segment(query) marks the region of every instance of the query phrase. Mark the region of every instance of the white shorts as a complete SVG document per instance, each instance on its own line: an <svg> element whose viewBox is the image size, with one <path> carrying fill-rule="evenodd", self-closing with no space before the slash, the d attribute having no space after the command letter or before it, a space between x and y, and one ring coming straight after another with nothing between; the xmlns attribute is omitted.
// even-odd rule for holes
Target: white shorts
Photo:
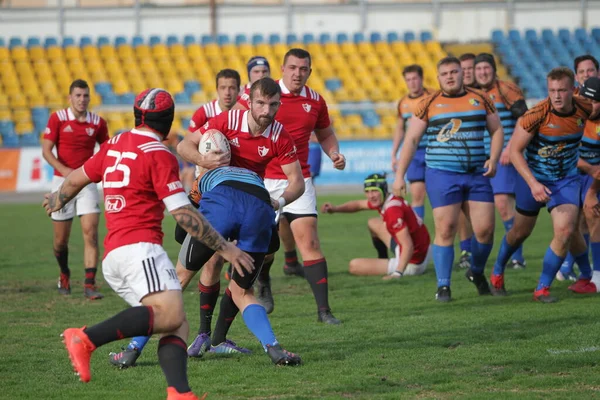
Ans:
<svg viewBox="0 0 600 400"><path fill-rule="evenodd" d="M95 183L91 183L86 186L71 200L60 210L52 213L51 218L56 221L64 221L73 219L75 215L79 216L89 214L100 213L99 202L99 194ZM64 177L54 176L52 182L52 192L57 191L64 181Z"/></svg>
<svg viewBox="0 0 600 400"><path fill-rule="evenodd" d="M407 265L403 275L408 276L422 275L425 272L431 258L432 252L432 246L429 246L427 254L425 260L420 264L416 264L410 263ZM400 251L400 246L396 246L395 251L395 258L388 260L388 274L393 273L397 269L399 261Z"/></svg>
<svg viewBox="0 0 600 400"><path fill-rule="evenodd" d="M142 242L120 247L110 251L104 259L102 264L103 274L106 281L117 294L132 306L141 306L141 300L150 293L169 290L181 290L176 271L165 250L160 245L146 242Z"/></svg>
<svg viewBox="0 0 600 400"><path fill-rule="evenodd" d="M283 207L280 213L287 213L301 215L317 215L317 203L315 187L312 182L312 178L304 178L305 184L305 191L299 198ZM278 199L284 192L288 185L288 181L284 179L264 179L265 186L269 193L271 198Z"/></svg>

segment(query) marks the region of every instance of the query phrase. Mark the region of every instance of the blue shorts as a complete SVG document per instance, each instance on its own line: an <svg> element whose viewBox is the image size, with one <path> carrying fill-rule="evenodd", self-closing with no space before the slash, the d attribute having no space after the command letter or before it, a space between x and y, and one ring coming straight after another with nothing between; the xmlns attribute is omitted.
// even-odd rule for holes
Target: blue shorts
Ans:
<svg viewBox="0 0 600 400"><path fill-rule="evenodd" d="M494 195L499 194L510 194L514 195L516 192L516 185L518 173L512 164L504 165L498 164L496 174L493 178L490 178L490 181Z"/></svg>
<svg viewBox="0 0 600 400"><path fill-rule="evenodd" d="M425 181L425 172L426 168L425 159L426 148L417 149L413 158L407 169L406 176L406 180L410 183L417 182L421 182Z"/></svg>
<svg viewBox="0 0 600 400"><path fill-rule="evenodd" d="M432 208L436 208L468 201L488 202L493 203L494 199L492 190L489 178L485 177L480 173L460 173L447 171L431 168L426 168L425 180L427 195L430 200Z"/></svg>
<svg viewBox="0 0 600 400"><path fill-rule="evenodd" d="M320 175L321 165L322 153L320 144L311 142L309 145L308 163L310 167L310 171L312 178L316 177Z"/></svg>
<svg viewBox="0 0 600 400"><path fill-rule="evenodd" d="M253 195L225 185L219 185L210 191L203 194L200 204L200 212L222 236L228 239L238 241L237 246L247 252L267 253L271 239L275 217L275 213L271 205Z"/></svg>
<svg viewBox="0 0 600 400"><path fill-rule="evenodd" d="M516 208L519 213L528 216L537 216L541 208L547 207L549 213L554 208L563 204L572 204L580 207L581 191L581 185L582 179L580 175L572 175L556 181L538 181L544 185L552 192L548 203L541 203L536 201L532 195L531 190L523 178L519 176L516 187Z"/></svg>
<svg viewBox="0 0 600 400"><path fill-rule="evenodd" d="M581 183L582 181L581 188L581 202L580 204L583 208L583 204L585 200L586 195L593 182L594 179L589 175L585 174L586 175L581 175ZM599 201L600 201L600 191L597 196Z"/></svg>

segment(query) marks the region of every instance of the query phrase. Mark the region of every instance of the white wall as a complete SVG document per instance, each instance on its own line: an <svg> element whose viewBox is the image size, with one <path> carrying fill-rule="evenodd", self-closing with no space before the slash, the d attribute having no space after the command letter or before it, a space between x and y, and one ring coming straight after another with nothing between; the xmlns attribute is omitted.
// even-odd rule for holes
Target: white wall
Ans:
<svg viewBox="0 0 600 400"><path fill-rule="evenodd" d="M393 30L400 32L429 30L438 33L438 38L443 41L489 40L492 29L504 29L508 27L508 16L505 2L459 2L455 3L442 3L438 29L434 26L435 20L432 3L384 3L368 5L365 19L367 32L374 31L386 32ZM267 6L241 6L223 5L218 8L218 28L220 32L232 35L239 33L286 34L289 27L286 7L281 5ZM99 36L136 35L135 11L131 8L111 9L82 9L70 8L65 11L65 34L77 37L84 35ZM359 5L315 6L297 5L292 8L291 29L294 33L353 32L361 30L363 10ZM208 8L204 7L182 8L141 8L140 34L147 36L153 34L164 35L205 34L210 32L210 22ZM580 1L527 3L520 1L515 3L514 25L519 29L532 28L563 27L573 29L581 25ZM59 14L57 9L0 9L0 36L56 36L60 34ZM588 22L593 25L600 16L600 1L589 1Z"/></svg>

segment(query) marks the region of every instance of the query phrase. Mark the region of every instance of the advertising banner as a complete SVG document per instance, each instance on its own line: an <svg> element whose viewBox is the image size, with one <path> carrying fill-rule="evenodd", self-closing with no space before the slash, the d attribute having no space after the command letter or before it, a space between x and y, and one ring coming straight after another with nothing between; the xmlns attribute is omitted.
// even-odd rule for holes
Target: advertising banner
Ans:
<svg viewBox="0 0 600 400"><path fill-rule="evenodd" d="M12 192L16 190L19 167L20 149L0 149L0 192Z"/></svg>
<svg viewBox="0 0 600 400"><path fill-rule="evenodd" d="M22 148L19 163L19 170L16 188L17 192L37 192L50 191L52 187L53 168L43 159L41 146L40 148Z"/></svg>

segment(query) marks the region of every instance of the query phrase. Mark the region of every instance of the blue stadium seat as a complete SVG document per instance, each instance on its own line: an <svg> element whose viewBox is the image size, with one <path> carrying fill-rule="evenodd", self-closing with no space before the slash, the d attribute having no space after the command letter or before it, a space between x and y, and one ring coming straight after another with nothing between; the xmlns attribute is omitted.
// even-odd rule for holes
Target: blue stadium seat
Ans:
<svg viewBox="0 0 600 400"><path fill-rule="evenodd" d="M51 46L58 46L58 41L56 37L46 37L44 41L44 47L47 48Z"/></svg>
<svg viewBox="0 0 600 400"><path fill-rule="evenodd" d="M43 131L46 125L49 118L49 112L48 108L44 107L33 107L31 110L32 120L34 124L36 131L40 132Z"/></svg>
<svg viewBox="0 0 600 400"><path fill-rule="evenodd" d="M366 40L364 34L361 32L355 32L353 35L353 41L354 43L358 43L365 42Z"/></svg>
<svg viewBox="0 0 600 400"><path fill-rule="evenodd" d="M340 112L342 116L346 116L350 115L357 114L357 111L351 107L357 105L353 102L343 101L339 102Z"/></svg>
<svg viewBox="0 0 600 400"><path fill-rule="evenodd" d="M319 43L323 45L324 44L332 42L332 39L331 34L327 33L321 33L319 37Z"/></svg>
<svg viewBox="0 0 600 400"><path fill-rule="evenodd" d="M363 124L368 127L374 127L379 126L381 122L379 117L375 111L371 109L372 110L364 111L362 115Z"/></svg>
<svg viewBox="0 0 600 400"><path fill-rule="evenodd" d="M110 45L110 41L108 37L106 36L99 36L97 39L97 46L99 47L107 45Z"/></svg>
<svg viewBox="0 0 600 400"><path fill-rule="evenodd" d="M492 33L492 42L496 44L500 44L500 43L504 42L505 38L503 31L499 30L493 30Z"/></svg>
<svg viewBox="0 0 600 400"><path fill-rule="evenodd" d="M11 37L9 40L9 48L18 47L24 46L21 38L19 37Z"/></svg>
<svg viewBox="0 0 600 400"><path fill-rule="evenodd" d="M220 46L222 46L230 43L230 39L228 35L226 34L219 34L217 37L217 44Z"/></svg>
<svg viewBox="0 0 600 400"><path fill-rule="evenodd" d="M119 35L115 37L114 44L115 47L119 47L120 46L128 44L126 43L128 42L126 37L121 35Z"/></svg>
<svg viewBox="0 0 600 400"><path fill-rule="evenodd" d="M118 96L118 103L120 104L127 105L131 105L134 103L135 99L135 94L128 92Z"/></svg>
<svg viewBox="0 0 600 400"><path fill-rule="evenodd" d="M593 28L591 31L591 35L593 39L597 42L600 42L600 28Z"/></svg>
<svg viewBox="0 0 600 400"><path fill-rule="evenodd" d="M336 78L326 79L325 84L325 85L328 91L334 92L342 88L342 83L340 79Z"/></svg>
<svg viewBox="0 0 600 400"><path fill-rule="evenodd" d="M15 133L11 135L3 135L3 147L8 148L15 148L20 146L18 137Z"/></svg>
<svg viewBox="0 0 600 400"><path fill-rule="evenodd" d="M194 35L188 35L185 35L183 39L183 45L187 47L188 46L196 43L196 39Z"/></svg>
<svg viewBox="0 0 600 400"><path fill-rule="evenodd" d="M404 41L408 43L412 42L416 40L416 36L414 32L410 31L406 31L404 34Z"/></svg>
<svg viewBox="0 0 600 400"><path fill-rule="evenodd" d="M39 136L38 134L34 132L29 132L31 133L27 133L20 135L19 142L21 146L26 147L38 146L39 144Z"/></svg>
<svg viewBox="0 0 600 400"><path fill-rule="evenodd" d="M76 44L74 38L70 36L65 36L67 37L63 37L62 46L65 47L76 46Z"/></svg>
<svg viewBox="0 0 600 400"><path fill-rule="evenodd" d="M134 36L133 36L131 44L133 45L131 46L135 48L137 47L144 44L144 40L142 36L138 35Z"/></svg>
<svg viewBox="0 0 600 400"><path fill-rule="evenodd" d="M111 93L107 93L104 95L102 95L102 99L103 105L115 105L119 104L119 99L114 93L110 92Z"/></svg>
<svg viewBox="0 0 600 400"><path fill-rule="evenodd" d="M176 104L191 104L191 100L187 93L184 91L185 92L180 92L175 94L174 96L174 100Z"/></svg>
<svg viewBox="0 0 600 400"><path fill-rule="evenodd" d="M535 30L531 29L527 29L525 32L525 40L529 42L536 40L537 40L537 33Z"/></svg>
<svg viewBox="0 0 600 400"><path fill-rule="evenodd" d="M27 48L33 47L36 46L40 46L41 44L40 38L36 36L32 36L27 39Z"/></svg>
<svg viewBox="0 0 600 400"><path fill-rule="evenodd" d="M336 40L338 44L340 44L348 42L349 40L348 34L341 32L336 35Z"/></svg>
<svg viewBox="0 0 600 400"><path fill-rule="evenodd" d="M93 45L93 41L91 37L89 36L83 36L80 38L79 45L81 47L91 46Z"/></svg>
<svg viewBox="0 0 600 400"><path fill-rule="evenodd" d="M103 97L112 93L112 84L109 82L99 82L95 84L95 90L99 95Z"/></svg>
<svg viewBox="0 0 600 400"><path fill-rule="evenodd" d="M261 34L256 33L258 34L252 34L252 45L264 44L264 36Z"/></svg>
<svg viewBox="0 0 600 400"><path fill-rule="evenodd" d="M519 31L515 29L511 29L508 33L508 39L512 42L520 42L521 40L521 36Z"/></svg>
<svg viewBox="0 0 600 400"><path fill-rule="evenodd" d="M383 41L383 38L381 33L379 32L372 32L370 35L370 42L373 43L377 43Z"/></svg>
<svg viewBox="0 0 600 400"><path fill-rule="evenodd" d="M272 45L281 43L281 36L277 33L273 33L269 35L269 44Z"/></svg>
<svg viewBox="0 0 600 400"><path fill-rule="evenodd" d="M200 83L198 81L194 80L189 80L184 82L184 89L187 94L191 97L195 92L201 91L202 87Z"/></svg>
<svg viewBox="0 0 600 400"><path fill-rule="evenodd" d="M581 28L577 28L574 32L574 35L576 39L583 42L589 40L590 37L589 36L585 29Z"/></svg>
<svg viewBox="0 0 600 400"><path fill-rule="evenodd" d="M394 31L391 31L387 33L386 37L388 42L390 43L399 41L399 37L398 33Z"/></svg>
<svg viewBox="0 0 600 400"><path fill-rule="evenodd" d="M297 35L293 33L290 33L286 35L286 44L291 45L289 44L295 43L299 42L298 41Z"/></svg>
<svg viewBox="0 0 600 400"><path fill-rule="evenodd" d="M201 45L204 46L208 44L214 44L215 42L215 38L211 35L210 35L205 34L201 36Z"/></svg>
<svg viewBox="0 0 600 400"><path fill-rule="evenodd" d="M558 39L565 43L569 43L571 39L571 34L569 30L564 28L560 28L558 32Z"/></svg>
<svg viewBox="0 0 600 400"><path fill-rule="evenodd" d="M313 34L311 33L305 33L304 35L303 33L302 40L303 44L307 45L315 42L315 38Z"/></svg>
<svg viewBox="0 0 600 400"><path fill-rule="evenodd" d="M179 40L178 36L174 35L168 35L166 41L167 46L171 46L175 44L179 44Z"/></svg>
<svg viewBox="0 0 600 400"><path fill-rule="evenodd" d="M182 117L181 120L181 124L182 128L186 130L186 132L189 128L190 123L191 119L190 118ZM183 138L184 137L180 135L181 138ZM183 139L179 139L181 140Z"/></svg>
<svg viewBox="0 0 600 400"><path fill-rule="evenodd" d="M0 133L4 139L6 136L16 135L16 134L14 130L14 123L10 120L0 120Z"/></svg>
<svg viewBox="0 0 600 400"><path fill-rule="evenodd" d="M551 29L543 29L542 32L542 40L546 42L556 39L554 33Z"/></svg>
<svg viewBox="0 0 600 400"><path fill-rule="evenodd" d="M162 41L160 36L156 35L151 35L149 39L149 44L151 47L161 43Z"/></svg>
<svg viewBox="0 0 600 400"><path fill-rule="evenodd" d="M235 45L238 46L241 44L244 44L248 42L247 36L244 34L237 34L235 37Z"/></svg>
<svg viewBox="0 0 600 400"><path fill-rule="evenodd" d="M420 40L423 42L428 42L432 40L433 38L433 36L431 32L429 31L422 31L420 34Z"/></svg>

